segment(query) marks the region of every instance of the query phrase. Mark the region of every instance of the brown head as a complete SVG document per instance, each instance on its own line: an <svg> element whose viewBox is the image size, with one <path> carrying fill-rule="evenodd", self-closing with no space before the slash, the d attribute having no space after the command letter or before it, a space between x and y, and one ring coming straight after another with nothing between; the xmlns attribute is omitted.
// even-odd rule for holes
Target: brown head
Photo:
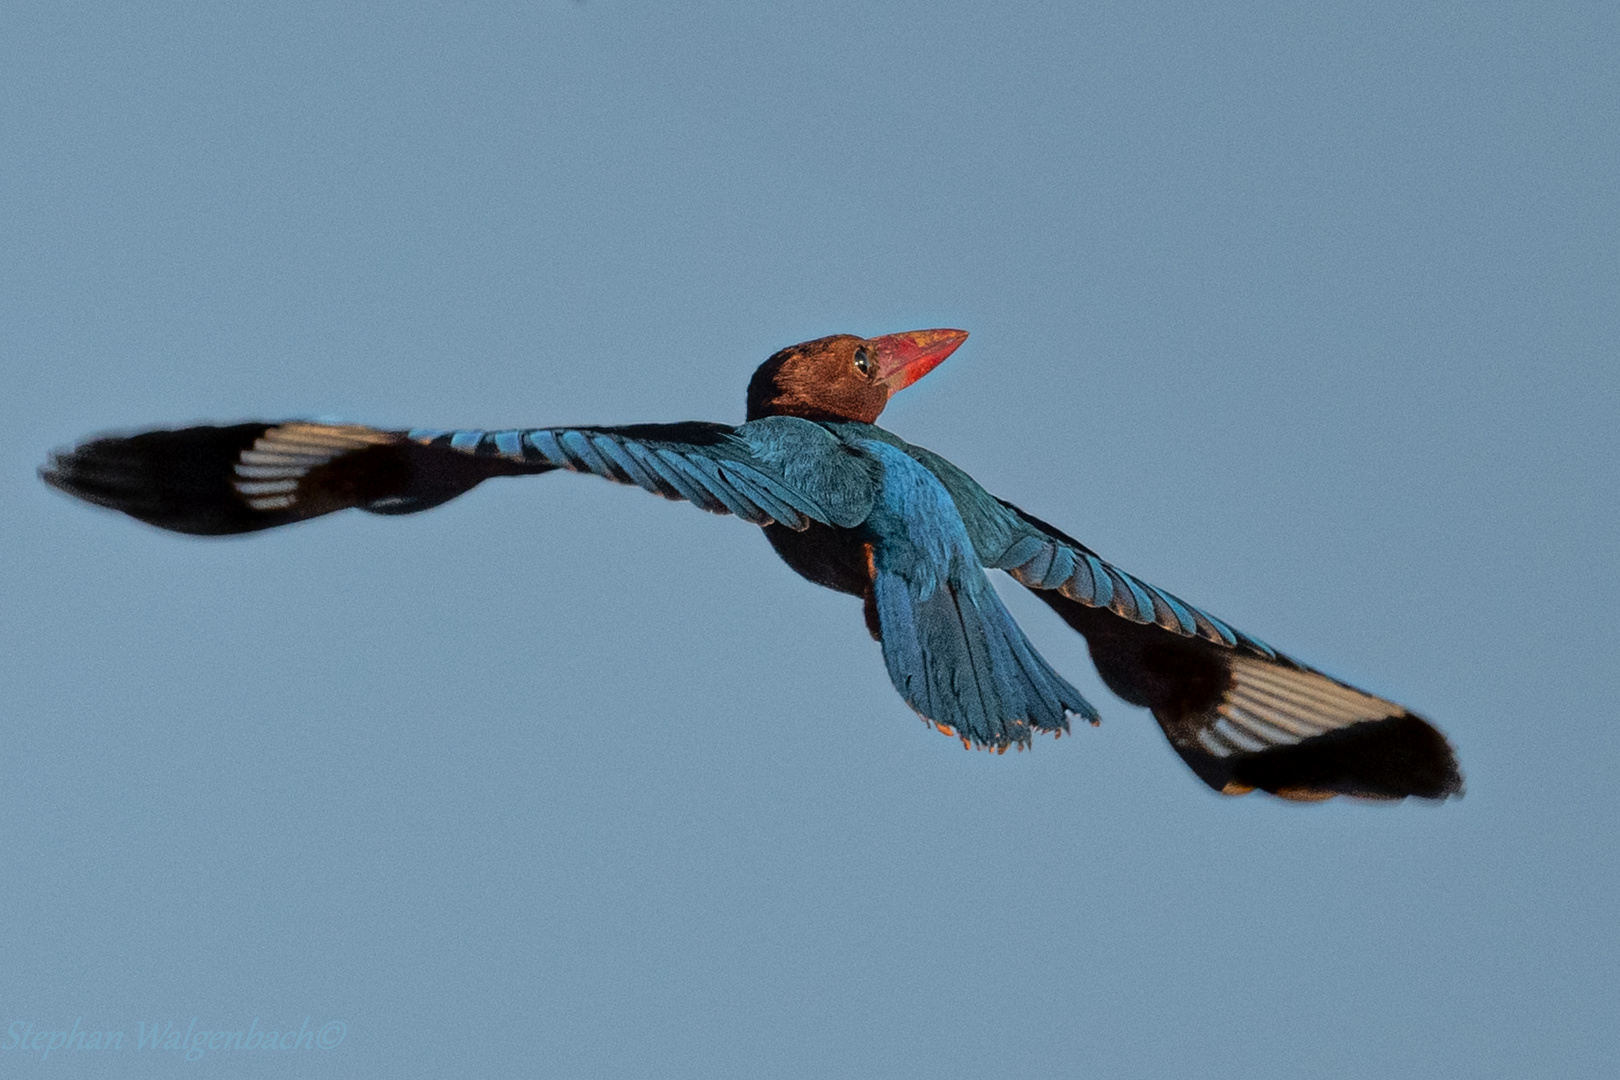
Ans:
<svg viewBox="0 0 1620 1080"><path fill-rule="evenodd" d="M754 373L748 389L747 420L778 415L791 415L813 420L875 422L893 394L921 378L953 352L969 334L952 328L908 332L869 339L848 335L833 335L789 347L774 354Z"/></svg>

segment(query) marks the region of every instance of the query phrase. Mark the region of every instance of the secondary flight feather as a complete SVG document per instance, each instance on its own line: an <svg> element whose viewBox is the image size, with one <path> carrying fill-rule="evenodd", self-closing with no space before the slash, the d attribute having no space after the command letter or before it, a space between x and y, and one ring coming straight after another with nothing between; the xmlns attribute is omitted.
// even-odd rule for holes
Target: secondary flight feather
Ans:
<svg viewBox="0 0 1620 1080"><path fill-rule="evenodd" d="M961 469L875 425L891 396L926 375L967 338L964 331L936 329L865 338L843 334L794 345L768 358L749 382L746 421L736 426L707 422L498 430L382 429L301 421L253 422L98 437L52 455L40 475L66 493L172 531L211 536L253 532L355 507L378 514L409 514L439 505L491 478L564 470L592 474L758 525L781 558L808 581L859 597L895 689L924 721L970 746L1001 750L1029 745L1033 732L1065 733L1071 716L1096 724L1099 714L1036 650L992 589L985 570L1003 570L1038 596L1084 637L1104 683L1126 701L1149 709L1180 756L1207 785L1229 795L1260 789L1285 798L1441 799L1462 793L1462 775L1446 737L1416 713L1306 666L1201 609L1124 572L1072 537L988 492Z"/></svg>

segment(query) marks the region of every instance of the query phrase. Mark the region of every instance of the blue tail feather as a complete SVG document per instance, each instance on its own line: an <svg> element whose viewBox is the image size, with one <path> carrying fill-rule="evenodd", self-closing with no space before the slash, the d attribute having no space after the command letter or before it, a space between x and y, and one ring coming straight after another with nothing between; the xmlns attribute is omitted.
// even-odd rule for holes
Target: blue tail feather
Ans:
<svg viewBox="0 0 1620 1080"><path fill-rule="evenodd" d="M948 728L968 743L1000 749L1029 743L1032 729L1060 733L1069 730L1069 712L1095 724L1098 718L1094 708L1035 651L982 574L973 567L959 579L924 580L880 567L874 585L886 666L898 691L926 720Z"/></svg>
<svg viewBox="0 0 1620 1080"><path fill-rule="evenodd" d="M864 531L871 545L872 585L886 666L899 693L927 721L949 729L967 743L999 749L1029 743L1032 729L1064 733L1071 713L1095 723L1098 713L1034 649L1001 601L978 564L964 524L945 488L931 472L899 451L873 440L856 444L881 464L879 492Z"/></svg>

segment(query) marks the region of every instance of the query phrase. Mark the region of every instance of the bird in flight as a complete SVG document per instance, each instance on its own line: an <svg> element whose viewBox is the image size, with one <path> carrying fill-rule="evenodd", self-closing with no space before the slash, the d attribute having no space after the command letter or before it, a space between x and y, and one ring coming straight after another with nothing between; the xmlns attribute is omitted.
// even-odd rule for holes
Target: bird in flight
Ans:
<svg viewBox="0 0 1620 1080"><path fill-rule="evenodd" d="M897 692L928 724L970 746L998 751L1028 746L1034 731L1064 734L1073 715L1095 725L1100 715L1037 651L994 592L985 570L1005 570L1082 635L1104 683L1125 701L1150 709L1177 753L1207 785L1227 795L1262 790L1290 800L1440 798L1461 794L1462 778L1451 746L1436 728L1407 709L1306 666L1201 609L1124 572L1072 537L989 492L950 462L875 425L891 396L926 375L963 343L965 331L936 328L867 339L842 333L782 349L756 370L748 387L746 422L735 426L710 422L485 430L393 429L302 421L252 422L97 437L52 455L40 475L53 487L167 530L208 536L253 532L351 508L391 515L419 512L448 501L490 478L565 470L591 474L756 524L788 567L818 585L857 596Z"/></svg>

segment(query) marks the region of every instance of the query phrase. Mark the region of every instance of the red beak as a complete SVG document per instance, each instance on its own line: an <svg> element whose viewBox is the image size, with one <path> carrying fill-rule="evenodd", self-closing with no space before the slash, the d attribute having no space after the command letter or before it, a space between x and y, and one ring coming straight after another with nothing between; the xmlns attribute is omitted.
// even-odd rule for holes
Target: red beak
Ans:
<svg viewBox="0 0 1620 1080"><path fill-rule="evenodd" d="M966 331L951 329L933 329L901 333L870 339L869 344L874 350L878 366L878 377L893 394L919 380L950 355L969 336Z"/></svg>

